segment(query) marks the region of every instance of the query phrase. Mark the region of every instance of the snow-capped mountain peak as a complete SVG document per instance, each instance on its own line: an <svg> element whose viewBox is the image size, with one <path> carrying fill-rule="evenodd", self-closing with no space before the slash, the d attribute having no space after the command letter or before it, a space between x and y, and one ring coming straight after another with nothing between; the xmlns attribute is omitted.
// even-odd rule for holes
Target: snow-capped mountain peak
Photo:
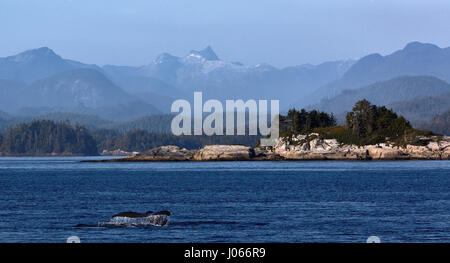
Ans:
<svg viewBox="0 0 450 263"><path fill-rule="evenodd" d="M199 51L195 50L191 50L188 56L189 57L202 58L206 60L219 60L219 58L210 46L208 46L204 49Z"/></svg>
<svg viewBox="0 0 450 263"><path fill-rule="evenodd" d="M178 61L179 59L179 58L168 53L165 52L161 54L152 62L155 64L162 64L164 63Z"/></svg>

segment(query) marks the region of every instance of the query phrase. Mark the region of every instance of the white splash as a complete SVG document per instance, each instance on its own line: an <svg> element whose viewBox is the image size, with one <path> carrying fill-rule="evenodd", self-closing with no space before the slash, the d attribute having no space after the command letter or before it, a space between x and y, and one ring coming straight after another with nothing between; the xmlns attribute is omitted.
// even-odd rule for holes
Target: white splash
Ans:
<svg viewBox="0 0 450 263"><path fill-rule="evenodd" d="M98 225L102 227L107 226L122 226L126 227L141 226L166 226L169 224L169 220L170 216L166 215L148 215L150 216L131 218L133 217L121 217L121 216L110 218L112 219L108 222L99 222Z"/></svg>

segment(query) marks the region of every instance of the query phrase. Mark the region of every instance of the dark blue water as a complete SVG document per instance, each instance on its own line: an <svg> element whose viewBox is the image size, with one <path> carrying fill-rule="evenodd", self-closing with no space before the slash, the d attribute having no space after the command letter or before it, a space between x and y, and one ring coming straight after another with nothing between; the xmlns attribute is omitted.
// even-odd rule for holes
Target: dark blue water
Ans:
<svg viewBox="0 0 450 263"><path fill-rule="evenodd" d="M382 242L450 242L450 161L346 162L216 162L194 163L80 163L81 158L0 158L0 242L65 242L68 236L77 235L84 242L365 242L368 236L375 235L380 237ZM171 223L168 227L122 228L73 227L78 224L96 224L101 221L108 221L110 216L118 212L128 211L167 210L172 212Z"/></svg>

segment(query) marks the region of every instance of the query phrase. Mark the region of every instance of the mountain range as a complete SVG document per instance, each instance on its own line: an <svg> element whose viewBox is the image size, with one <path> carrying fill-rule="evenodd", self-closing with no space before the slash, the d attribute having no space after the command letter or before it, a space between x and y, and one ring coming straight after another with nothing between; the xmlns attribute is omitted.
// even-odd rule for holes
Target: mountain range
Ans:
<svg viewBox="0 0 450 263"><path fill-rule="evenodd" d="M426 75L436 77L450 83L450 47L446 48L441 48L432 44L416 42L411 42L402 49L385 56L378 54L370 54L356 61L340 79L331 82L321 87L297 101L296 106L305 106L310 104L319 102L322 98L329 98L337 95L344 90L355 89L381 81L388 80L400 76L411 76Z"/></svg>
<svg viewBox="0 0 450 263"><path fill-rule="evenodd" d="M0 58L0 79L7 79L12 81L26 83L28 84L36 80L48 77L57 73L82 68L100 69L98 66L85 64L75 61L62 58L52 50L46 47L35 49L25 51L16 55Z"/></svg>
<svg viewBox="0 0 450 263"><path fill-rule="evenodd" d="M139 67L124 67L108 65L102 68L110 78L128 92L136 94L147 94L147 98L155 94L163 96L171 102L175 99L182 98L192 100L194 91L202 91L205 99L211 98L220 100L233 99L280 99L282 105L288 105L296 100L292 97L292 92L299 93L308 93L329 82L340 78L354 62L352 60L329 62L318 65L303 65L279 69L267 64L260 64L252 66L246 66L238 62L227 62L219 59L218 55L209 46L201 51L191 50L188 55L183 57L177 57L164 52L147 65ZM163 107L170 110L170 104ZM161 98L160 102L165 99Z"/></svg>
<svg viewBox="0 0 450 263"><path fill-rule="evenodd" d="M349 60L322 63L316 66L307 64L279 69L267 64L260 64L252 66L246 66L238 62L228 62L221 60L210 46L202 50L192 50L185 57L177 57L164 52L148 64L138 67L107 65L103 66L91 65L63 58L47 47L29 50L10 57L0 58L0 91L2 96L0 109L12 113L24 108L36 108L40 107L55 108L79 112L81 107L95 109L102 107L129 103L134 100L149 104L152 112L169 112L171 103L176 99L181 98L192 100L194 91L203 91L205 99L212 98L221 100L230 99L280 99L282 104L287 106L294 101L292 93L308 93L329 82L340 78L355 61Z"/></svg>
<svg viewBox="0 0 450 263"><path fill-rule="evenodd" d="M140 66L94 65L63 58L47 47L25 51L16 55L0 58L0 111L5 112L0 116L43 116L57 112L64 112L73 114L94 115L106 120L119 121L128 121L151 115L168 113L172 102L177 98L192 100L194 91L202 91L204 99L279 99L282 111L294 107L316 108L332 112L337 115L345 113L357 99L366 98L379 105L388 105L418 123L448 110L448 82L450 82L450 48L441 48L432 44L413 42L408 44L402 49L385 56L378 54L371 54L356 60L344 60L325 62L318 65L308 64L279 68L266 64L248 65L238 62L223 61L210 46L202 50L191 50L186 56L176 56L166 53L161 54L147 64Z"/></svg>
<svg viewBox="0 0 450 263"><path fill-rule="evenodd" d="M450 93L450 85L444 81L432 76L401 76L385 81L381 81L358 89L344 90L339 94L330 98L325 98L319 103L311 106L308 108L334 113L342 123L346 112L350 111L357 100L367 99L374 104L387 106L414 123L420 123L429 120L434 116L443 112L449 109L449 97L444 95ZM429 97L433 95L437 97Z"/></svg>

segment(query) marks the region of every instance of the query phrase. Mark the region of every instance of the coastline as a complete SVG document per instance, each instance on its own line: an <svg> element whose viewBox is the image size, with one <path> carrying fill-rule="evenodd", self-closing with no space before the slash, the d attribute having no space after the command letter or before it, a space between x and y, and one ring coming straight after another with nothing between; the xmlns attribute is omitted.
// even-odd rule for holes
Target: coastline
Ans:
<svg viewBox="0 0 450 263"><path fill-rule="evenodd" d="M190 150L176 146L161 146L139 154L131 155L122 158L99 160L86 160L86 162L186 162L225 161L309 161L317 160L318 161L328 160L341 161L362 161L385 160L395 161L400 160L450 160L450 136L445 136L437 140L430 138L428 143L424 145L410 145L398 146L388 143L382 143L375 145L366 145L362 146L341 144L335 139L322 139L316 138L309 141L304 141L305 135L299 135L293 138L280 138L275 146L271 147L251 147L240 145L209 145L197 150Z"/></svg>
<svg viewBox="0 0 450 263"><path fill-rule="evenodd" d="M15 154L1 153L0 151L0 158L5 157L87 157L85 156L94 157L99 157L103 155L93 155L79 154L63 153L61 154L57 153L49 154Z"/></svg>

